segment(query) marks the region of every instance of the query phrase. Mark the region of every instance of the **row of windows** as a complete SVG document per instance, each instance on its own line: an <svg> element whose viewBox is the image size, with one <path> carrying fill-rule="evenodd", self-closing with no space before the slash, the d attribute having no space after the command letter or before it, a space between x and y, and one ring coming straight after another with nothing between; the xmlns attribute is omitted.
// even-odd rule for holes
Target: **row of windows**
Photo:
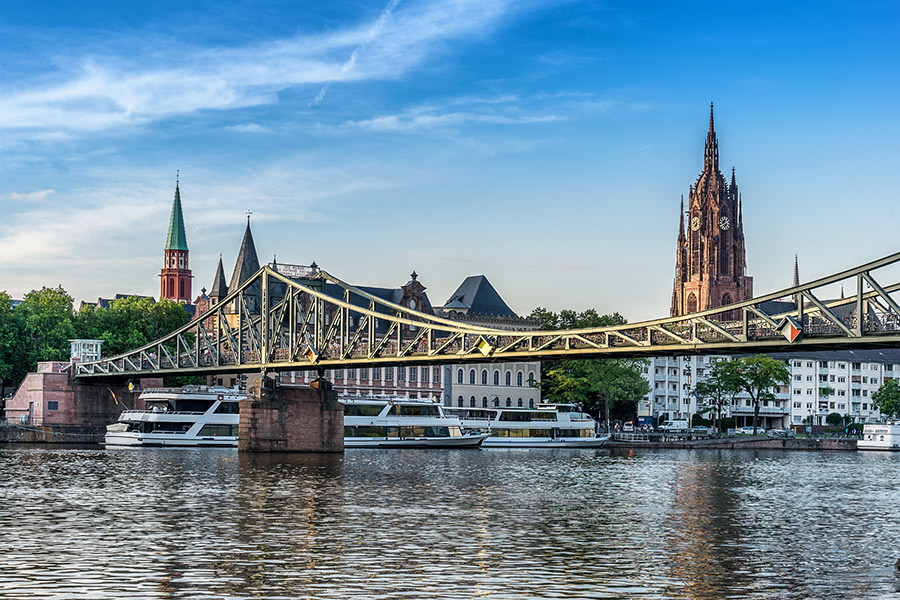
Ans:
<svg viewBox="0 0 900 600"><path fill-rule="evenodd" d="M489 408L489 402L487 397L482 397L481 402L481 408ZM464 407L464 399L462 395L457 398L457 407ZM520 408L524 408L524 401L521 397L516 400L516 407ZM500 407L500 398L494 398L491 402L491 406L496 407ZM475 396L471 396L469 400L469 407L476 407L476 400ZM507 397L505 401L505 407L513 407L512 398ZM534 399L528 399L528 408L534 408Z"/></svg>
<svg viewBox="0 0 900 600"><path fill-rule="evenodd" d="M501 372L498 370L493 370L493 386L500 386L500 376ZM476 370L472 368L469 372L469 385L476 385ZM484 369L481 372L481 385L488 385L488 370ZM523 387L523 372L519 370L516 374L516 386ZM512 371L505 371L505 386L512 386ZM457 384L463 384L464 376L464 371L460 368L457 372ZM534 373L529 371L528 380L529 387L533 387L535 380Z"/></svg>
<svg viewBox="0 0 900 600"><path fill-rule="evenodd" d="M331 371L326 371L325 375L326 379L372 380L393 381L396 376L397 381L406 381L415 382L420 381L424 383L440 383L440 367L384 367L373 367L375 368L346 369L346 378L344 369L338 369Z"/></svg>

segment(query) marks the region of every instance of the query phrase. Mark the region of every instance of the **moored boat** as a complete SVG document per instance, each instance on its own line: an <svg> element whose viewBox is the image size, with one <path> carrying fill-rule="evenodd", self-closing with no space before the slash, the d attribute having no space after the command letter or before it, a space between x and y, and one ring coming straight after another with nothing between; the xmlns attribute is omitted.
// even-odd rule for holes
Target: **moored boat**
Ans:
<svg viewBox="0 0 900 600"><path fill-rule="evenodd" d="M502 407L482 408L446 407L447 413L458 415L463 428L468 431L473 430L487 431L491 435L483 442L483 447L526 448L548 447L555 448L581 448L600 447L608 441L608 436L599 436L595 434L596 422L589 416L576 410L573 404L541 404L536 408L522 408Z"/></svg>
<svg viewBox="0 0 900 600"><path fill-rule="evenodd" d="M247 397L245 393L224 387L186 386L180 388L153 388L143 391L139 398L147 408L140 410L124 410L116 423L108 425L104 441L107 447L237 447L239 420L239 401Z"/></svg>
<svg viewBox="0 0 900 600"><path fill-rule="evenodd" d="M863 437L857 441L857 449L862 450L877 450L900 451L900 423L893 422L885 424L865 424L863 427Z"/></svg>
<svg viewBox="0 0 900 600"><path fill-rule="evenodd" d="M339 399L344 405L344 447L409 448L477 448L490 436L486 433L463 431L458 417L446 415L441 404L433 400L421 399L365 397L343 397Z"/></svg>

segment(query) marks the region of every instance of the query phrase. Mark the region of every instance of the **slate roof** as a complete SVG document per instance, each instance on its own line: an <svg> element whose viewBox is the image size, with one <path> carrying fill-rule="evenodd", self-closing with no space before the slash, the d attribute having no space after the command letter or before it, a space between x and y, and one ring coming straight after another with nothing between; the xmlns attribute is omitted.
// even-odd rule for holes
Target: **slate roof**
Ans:
<svg viewBox="0 0 900 600"><path fill-rule="evenodd" d="M458 307L460 303L469 307L468 315L480 314L513 317L518 316L503 300L495 289L484 275L467 277L447 301L444 307L451 308Z"/></svg>
<svg viewBox="0 0 900 600"><path fill-rule="evenodd" d="M179 186L176 182L176 187L172 210L168 235L165 250L181 250L188 251L181 203Z"/></svg>
<svg viewBox="0 0 900 600"><path fill-rule="evenodd" d="M381 299L398 305L403 295L403 290L399 288L386 288L363 286L353 286L358 289ZM343 300L344 289L336 284L326 283L326 293L333 298ZM350 303L361 308L369 309L369 300L357 295L351 294L349 300ZM433 313L433 309L430 301L424 292L422 296L425 306L416 307L418 312ZM375 328L378 333L384 333L388 328L387 322L380 319ZM391 316L393 312L380 305L376 304L376 312L382 313ZM359 318L360 315L355 315L354 318Z"/></svg>

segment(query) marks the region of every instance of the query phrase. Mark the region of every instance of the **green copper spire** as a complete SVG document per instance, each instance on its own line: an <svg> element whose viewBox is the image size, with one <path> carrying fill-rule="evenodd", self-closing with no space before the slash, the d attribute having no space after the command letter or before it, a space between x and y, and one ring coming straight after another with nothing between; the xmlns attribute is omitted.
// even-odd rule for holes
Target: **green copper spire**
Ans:
<svg viewBox="0 0 900 600"><path fill-rule="evenodd" d="M165 250L181 250L188 251L183 217L182 212L179 185L178 179L176 179L176 187L169 228L168 236Z"/></svg>

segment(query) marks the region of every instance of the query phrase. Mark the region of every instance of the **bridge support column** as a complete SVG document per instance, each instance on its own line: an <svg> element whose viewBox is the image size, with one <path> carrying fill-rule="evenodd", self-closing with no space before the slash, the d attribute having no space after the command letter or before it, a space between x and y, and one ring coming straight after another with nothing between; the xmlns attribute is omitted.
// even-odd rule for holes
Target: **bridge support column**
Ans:
<svg viewBox="0 0 900 600"><path fill-rule="evenodd" d="M248 384L249 398L240 402L239 451L252 452L305 452L328 453L343 452L343 406L339 403L330 383L324 379L317 379L308 388L279 386L271 378L261 377Z"/></svg>

